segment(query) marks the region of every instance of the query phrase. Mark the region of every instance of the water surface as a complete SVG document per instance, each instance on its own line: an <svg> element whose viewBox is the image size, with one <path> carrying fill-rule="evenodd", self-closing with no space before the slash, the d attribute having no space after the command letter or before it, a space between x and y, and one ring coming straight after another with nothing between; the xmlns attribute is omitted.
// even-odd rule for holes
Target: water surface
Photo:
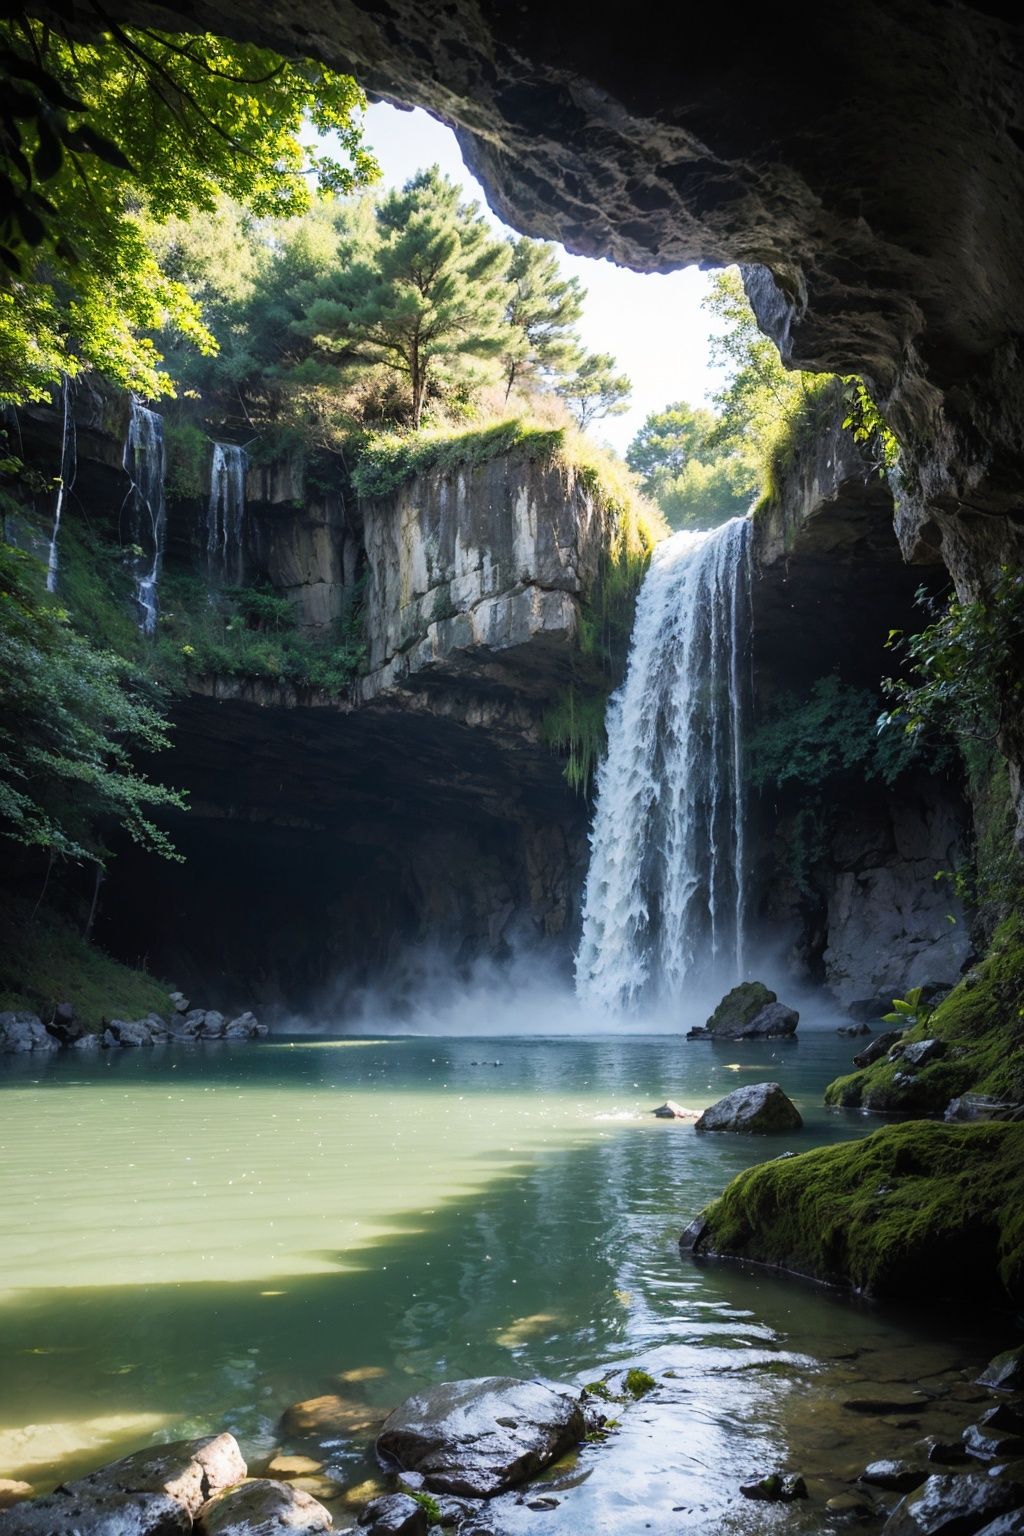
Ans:
<svg viewBox="0 0 1024 1536"><path fill-rule="evenodd" d="M579 1486L559 1494L571 1521L614 1519L616 1531L676 1529L684 1504L693 1530L738 1520L744 1529L768 1529L779 1512L735 1502L738 1480L809 1450L825 1478L894 1431L834 1414L845 1383L945 1376L967 1367L985 1346L927 1322L880 1312L772 1275L679 1259L680 1229L738 1170L758 1159L866 1133L873 1122L821 1108L822 1086L849 1061L851 1042L811 1030L795 1043L686 1044L676 1037L337 1040L308 1037L243 1045L8 1058L0 1066L0 1361L0 1476L25 1476L40 1489L150 1440L230 1427L254 1462L277 1446L276 1422L287 1403L332 1390L386 1410L426 1382L492 1373L586 1379L615 1361L645 1360L662 1384L587 1465ZM689 1124L653 1120L648 1111L667 1096L698 1110L744 1081L779 1080L804 1113L805 1131L775 1139L696 1135ZM329 1470L343 1482L362 1482L370 1469L363 1444L338 1443Z"/></svg>

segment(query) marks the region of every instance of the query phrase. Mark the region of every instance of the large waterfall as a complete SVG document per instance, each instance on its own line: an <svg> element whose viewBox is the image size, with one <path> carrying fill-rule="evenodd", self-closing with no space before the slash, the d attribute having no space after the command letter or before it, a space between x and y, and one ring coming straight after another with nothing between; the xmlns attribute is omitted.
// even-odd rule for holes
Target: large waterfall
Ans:
<svg viewBox="0 0 1024 1536"><path fill-rule="evenodd" d="M733 986L744 970L745 847L742 737L750 687L749 618L749 521L736 518L714 531L678 533L657 548L639 596L627 676L607 708L608 753L599 770L582 938L575 966L580 997L612 1010Z"/></svg>
<svg viewBox="0 0 1024 1536"><path fill-rule="evenodd" d="M158 613L157 591L162 562L166 519L165 496L165 456L162 417L138 403L133 396L123 456L123 466L131 483L126 501L129 511L129 540L138 550L134 560L135 592L141 629L148 635L155 633Z"/></svg>
<svg viewBox="0 0 1024 1536"><path fill-rule="evenodd" d="M57 477L52 530L49 544L47 565L46 590L51 593L56 592L59 567L58 543L64 503L68 491L73 487L77 466L77 447L75 421L71 403L71 382L67 374L62 377L61 391L62 419L61 452L59 470Z"/></svg>
<svg viewBox="0 0 1024 1536"><path fill-rule="evenodd" d="M207 554L210 573L225 581L241 584L244 567L244 552L245 484L248 459L244 450L236 445L213 443L210 491L207 513Z"/></svg>

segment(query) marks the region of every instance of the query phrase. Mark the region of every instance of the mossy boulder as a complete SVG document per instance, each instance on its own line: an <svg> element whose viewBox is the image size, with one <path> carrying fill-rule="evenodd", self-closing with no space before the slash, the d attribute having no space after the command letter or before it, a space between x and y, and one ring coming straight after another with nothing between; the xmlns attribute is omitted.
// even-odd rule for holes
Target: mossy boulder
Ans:
<svg viewBox="0 0 1024 1536"><path fill-rule="evenodd" d="M689 1228L680 1245L697 1254L727 1256L768 1264L874 1297L960 1298L1021 1305L1024 1300L1024 1126L1010 1124L956 1125L907 1123L884 1128L857 1142L820 1149L762 1164L740 1174Z"/></svg>
<svg viewBox="0 0 1024 1536"><path fill-rule="evenodd" d="M952 1100L971 1092L1004 1103L1024 1103L1024 918L1015 915L998 928L987 956L931 1013L908 1030L902 1039L903 1053L878 1060L859 1071L835 1080L826 1090L826 1104L923 1115L942 1114ZM939 1049L918 1050L926 1042L935 1042Z"/></svg>
<svg viewBox="0 0 1024 1536"><path fill-rule="evenodd" d="M778 1002L777 995L762 983L755 981L741 983L726 994L704 1026L690 1031L687 1039L731 1039L790 1036L794 1033L799 1019L799 1013Z"/></svg>

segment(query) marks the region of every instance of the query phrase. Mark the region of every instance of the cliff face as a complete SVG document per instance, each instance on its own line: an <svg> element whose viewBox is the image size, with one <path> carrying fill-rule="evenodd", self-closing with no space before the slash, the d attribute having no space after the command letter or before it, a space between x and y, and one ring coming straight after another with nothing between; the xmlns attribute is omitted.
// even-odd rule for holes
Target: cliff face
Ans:
<svg viewBox="0 0 1024 1536"><path fill-rule="evenodd" d="M960 775L950 764L929 772L927 759L892 783L837 782L824 790L830 801L814 850L808 848L805 815L812 790L765 791L754 810L759 824L761 912L765 930L797 970L824 983L844 1008L886 1002L921 982L955 982L971 952L967 918L947 876L967 859L970 847L970 820ZM893 526L893 490L843 426L840 401L820 432L796 454L772 502L757 514L752 545L756 576L753 588L755 695L759 716L770 714L781 688L804 694L816 680L837 672L846 683L877 692L880 679L894 670L894 658L884 645L890 629L920 627L914 592L944 574L932 564L914 569L905 563Z"/></svg>
<svg viewBox="0 0 1024 1536"><path fill-rule="evenodd" d="M446 687L456 680L507 696L548 699L580 669L573 650L579 634L582 602L594 586L613 530L607 511L571 469L557 462L539 462L515 452L478 466L420 474L389 496L366 501L362 510L368 580L366 601L370 672L359 688L365 702L398 687Z"/></svg>

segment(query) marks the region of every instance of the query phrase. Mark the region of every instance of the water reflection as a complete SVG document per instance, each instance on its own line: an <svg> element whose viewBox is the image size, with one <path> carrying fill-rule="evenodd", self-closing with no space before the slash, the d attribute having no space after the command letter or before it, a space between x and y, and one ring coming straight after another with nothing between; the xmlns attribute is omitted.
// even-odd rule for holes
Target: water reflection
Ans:
<svg viewBox="0 0 1024 1536"><path fill-rule="evenodd" d="M514 1373L586 1380L610 1362L643 1359L660 1384L600 1453L583 1452L577 1486L558 1495L573 1520L616 1521L683 1518L664 1503L687 1506L689 1527L751 1515L731 1505L739 1480L787 1458L791 1441L810 1445L823 1478L833 1463L883 1453L886 1426L849 1422L836 1403L837 1384L889 1371L923 1377L956 1368L967 1344L927 1326L760 1273L680 1261L676 1237L687 1220L733 1173L762 1156L862 1133L866 1122L822 1111L821 1086L843 1066L850 1046L822 1034L793 1047L684 1045L674 1040L494 1041L365 1041L363 1049L202 1048L173 1056L111 1051L93 1063L16 1061L0 1077L0 1186L7 1236L0 1259L1 1475L18 1475L16 1435L27 1425L123 1423L102 1442L53 1437L51 1461L31 1463L40 1487L150 1438L138 1416L155 1415L167 1437L230 1427L251 1457L273 1449L283 1406L328 1390L383 1412L418 1386L449 1377ZM780 1080L805 1114L807 1130L776 1142L696 1136L688 1124L654 1121L647 1111L668 1096L699 1109L736 1084L735 1066ZM374 1472L358 1436L333 1448L331 1474L357 1483Z"/></svg>

